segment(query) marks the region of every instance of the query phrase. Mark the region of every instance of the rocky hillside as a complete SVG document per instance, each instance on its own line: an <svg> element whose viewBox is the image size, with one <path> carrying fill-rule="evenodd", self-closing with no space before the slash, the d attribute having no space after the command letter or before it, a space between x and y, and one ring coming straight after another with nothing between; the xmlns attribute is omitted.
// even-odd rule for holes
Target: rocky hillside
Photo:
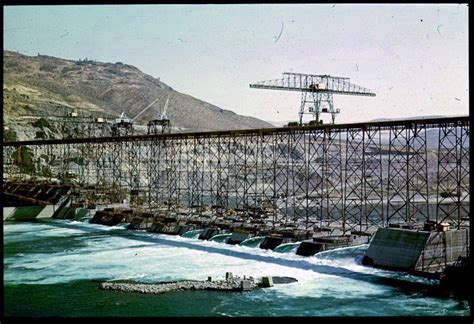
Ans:
<svg viewBox="0 0 474 324"><path fill-rule="evenodd" d="M123 110L131 119L138 114L142 109L158 98L159 100L136 120L136 124L146 124L148 120L153 119L162 108L169 96L168 116L173 126L190 131L199 130L218 130L269 127L273 125L256 118L238 115L231 111L222 109L209 103L176 91L158 79L144 73L135 67L120 62L114 63L104 63L88 60L67 60L44 55L28 56L5 50L3 67L4 77L3 91L4 119L6 125L19 123L23 116L42 114L48 115L56 113L65 107L97 112L106 116L119 116Z"/></svg>

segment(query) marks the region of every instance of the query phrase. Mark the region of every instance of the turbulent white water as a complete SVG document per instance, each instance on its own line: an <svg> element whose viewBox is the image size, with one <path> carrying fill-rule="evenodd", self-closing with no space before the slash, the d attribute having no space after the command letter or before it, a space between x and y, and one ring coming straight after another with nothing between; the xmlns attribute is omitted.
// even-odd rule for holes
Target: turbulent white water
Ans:
<svg viewBox="0 0 474 324"><path fill-rule="evenodd" d="M241 276L286 276L296 278L298 282L290 284L276 285L272 288L241 295L232 295L220 302L219 311L209 310L210 314L225 314L226 309L232 310L232 315L253 314L251 310L239 308L237 303L244 305L254 299L260 305L272 304L278 299L275 310L262 313L256 309L254 314L279 314L308 315L323 314L350 315L410 314L465 314L466 310L456 310L456 301L432 298L403 293L396 286L381 283L377 278L398 278L406 281L431 283L427 280L403 274L361 266L360 261L368 245L322 252L312 257L297 256L294 252L280 253L248 246L230 245L219 242L198 240L197 235L193 238L124 230L125 224L112 227L79 222L59 221L32 223L4 223L4 246L8 249L4 261L4 282L7 287L20 284L43 286L76 282L83 280L132 280L144 282L154 282L187 279L204 280L210 276L216 279L224 279L226 271ZM213 295L206 295L209 303L214 302Z"/></svg>
<svg viewBox="0 0 474 324"><path fill-rule="evenodd" d="M106 279L130 279L150 282L183 279L204 279L208 277L222 278L228 270L236 274L258 277L263 276L288 276L298 278L298 283L287 286L283 285L274 287L286 294L308 295L318 295L329 289L343 289L344 293L365 294L383 293L389 288L369 283L362 283L350 278L342 278L331 274L331 269L320 272L316 266L320 265L346 269L357 272L375 275L394 275L388 272L361 266L356 261L358 255L362 255L366 247L364 246L327 252L314 257L303 257L289 253L285 254L243 246L234 246L216 242L142 232L126 232L129 236L112 235L82 236L85 232L100 233L109 232L118 228L77 222L66 222L56 221L61 227L52 226L48 224L13 224L4 226L5 243L22 240L33 240L39 237L67 237L80 240L81 246L47 254L41 253L32 253L12 256L5 259L5 265L10 270L5 273L4 279L6 283L24 283L47 284L66 282L83 279L101 278Z"/></svg>

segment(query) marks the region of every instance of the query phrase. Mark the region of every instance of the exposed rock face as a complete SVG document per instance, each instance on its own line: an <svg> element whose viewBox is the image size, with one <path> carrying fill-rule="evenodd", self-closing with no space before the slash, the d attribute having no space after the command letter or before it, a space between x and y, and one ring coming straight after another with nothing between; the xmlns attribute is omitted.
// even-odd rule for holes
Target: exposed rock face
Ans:
<svg viewBox="0 0 474 324"><path fill-rule="evenodd" d="M198 290L227 291L249 291L261 287L268 287L268 285L263 284L261 280L256 280L255 278L251 277L243 279L237 276L233 276L230 272L226 277L226 280L207 281L187 280L172 282L159 283L155 284L131 283L107 282L100 283L99 289L123 292L134 292L148 294L160 294L175 291ZM296 278L286 277L266 277L272 279L273 283L278 284L284 284L297 282Z"/></svg>
<svg viewBox="0 0 474 324"><path fill-rule="evenodd" d="M3 90L4 118L7 126L19 124L16 136L29 131L20 127L29 125L31 138L37 134L22 116L40 113L45 115L56 114L66 108L76 108L87 111L102 113L117 117L124 111L131 119L157 98L158 101L134 122L137 124L146 124L148 120L155 119L169 97L167 114L173 126L190 130L218 130L273 127L271 124L252 117L238 115L231 111L223 109L188 95L173 90L170 86L130 65L120 63L103 63L90 60L67 60L44 55L28 56L4 50L4 62L3 66L4 78Z"/></svg>
<svg viewBox="0 0 474 324"><path fill-rule="evenodd" d="M110 290L124 292L133 292L153 294L158 294L175 291L196 290L234 291L241 291L241 280L237 279L233 279L229 280L209 281L195 281L191 280L157 284L143 284L121 283L105 282L100 284L99 288L103 290ZM258 283L254 280L245 280L250 284L250 289L254 289L258 287Z"/></svg>

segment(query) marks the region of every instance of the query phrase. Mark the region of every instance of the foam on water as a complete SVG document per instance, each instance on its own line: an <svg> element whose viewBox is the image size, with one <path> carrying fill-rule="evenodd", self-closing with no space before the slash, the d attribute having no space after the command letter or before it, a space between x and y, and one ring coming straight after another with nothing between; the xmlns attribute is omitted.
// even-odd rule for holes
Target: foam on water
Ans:
<svg viewBox="0 0 474 324"><path fill-rule="evenodd" d="M255 236L257 237L252 237L245 240L239 244L240 246L255 247L259 246L262 241L263 241L265 237L263 236Z"/></svg>
<svg viewBox="0 0 474 324"><path fill-rule="evenodd" d="M202 232L205 230L201 229L198 229L200 230L192 230L184 233L180 236L187 238L197 239Z"/></svg>
<svg viewBox="0 0 474 324"><path fill-rule="evenodd" d="M297 278L298 282L285 285L278 285L260 292L243 296L242 298L271 298L279 297L298 298L331 298L340 300L365 298L369 300L391 295L397 288L379 284L366 278L379 277L401 278L402 274L361 266L360 259L368 245L345 248L324 252L311 257L304 257L291 253L280 253L248 246L230 245L214 241L206 241L140 231L128 231L121 226L109 227L87 223L63 221L55 221L46 223L4 223L4 243L12 244L14 238L20 240L25 239L32 240L32 244L48 244L52 247L60 237L70 237L80 243L66 246L60 251L48 253L22 252L5 256L4 281L6 285L19 284L44 284L67 283L83 279L116 280L133 280L145 282L167 281L185 279L205 280L209 276L218 279L224 279L226 271L242 276L285 276ZM417 305L420 309L439 304L439 300L427 300ZM419 281L423 279L402 275L408 280ZM33 240L47 237L51 239L40 241ZM293 306L285 305L290 313ZM391 305L396 310L396 306L392 300ZM400 301L400 305L406 305L405 301ZM344 311L350 312L350 305Z"/></svg>
<svg viewBox="0 0 474 324"><path fill-rule="evenodd" d="M211 238L210 237L210 241L213 241L221 243L226 243L228 240L232 235L231 233L227 233L223 234L219 234L215 235Z"/></svg>
<svg viewBox="0 0 474 324"><path fill-rule="evenodd" d="M273 251L279 253L292 253L296 252L297 249L301 243L297 242L298 243L289 243L281 244L274 249Z"/></svg>

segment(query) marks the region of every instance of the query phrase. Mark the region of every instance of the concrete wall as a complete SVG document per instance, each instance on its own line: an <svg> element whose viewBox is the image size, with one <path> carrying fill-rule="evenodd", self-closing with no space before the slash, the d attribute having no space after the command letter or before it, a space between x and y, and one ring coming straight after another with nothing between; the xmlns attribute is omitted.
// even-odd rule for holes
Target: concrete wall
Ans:
<svg viewBox="0 0 474 324"><path fill-rule="evenodd" d="M372 260L372 265L376 267L381 267L415 272L419 271L433 273L438 272L442 272L447 265L451 264L457 260L459 256L467 256L469 249L469 229L465 228L458 230L451 230L444 232L433 232L412 230L393 228L379 228L369 246L366 256Z"/></svg>
<svg viewBox="0 0 474 324"><path fill-rule="evenodd" d="M3 220L6 220L12 216L13 216L13 215L15 211L15 207L3 207Z"/></svg>
<svg viewBox="0 0 474 324"><path fill-rule="evenodd" d="M421 254L430 235L429 232L399 229L385 228L379 228L370 244L366 254L369 258L373 260L373 265L378 266L403 269L414 269Z"/></svg>
<svg viewBox="0 0 474 324"><path fill-rule="evenodd" d="M53 205L46 205L43 210L35 217L37 219L52 218L53 215L55 211L55 206Z"/></svg>
<svg viewBox="0 0 474 324"><path fill-rule="evenodd" d="M36 218L42 211L45 207L46 206L29 206L25 207L17 207L13 216L12 215L12 219L17 220L29 220L36 219Z"/></svg>
<svg viewBox="0 0 474 324"><path fill-rule="evenodd" d="M448 265L453 263L461 256L468 257L469 243L469 228L463 228L459 230L452 230L444 232L432 232L422 253L416 265L416 270L428 272L440 272Z"/></svg>

